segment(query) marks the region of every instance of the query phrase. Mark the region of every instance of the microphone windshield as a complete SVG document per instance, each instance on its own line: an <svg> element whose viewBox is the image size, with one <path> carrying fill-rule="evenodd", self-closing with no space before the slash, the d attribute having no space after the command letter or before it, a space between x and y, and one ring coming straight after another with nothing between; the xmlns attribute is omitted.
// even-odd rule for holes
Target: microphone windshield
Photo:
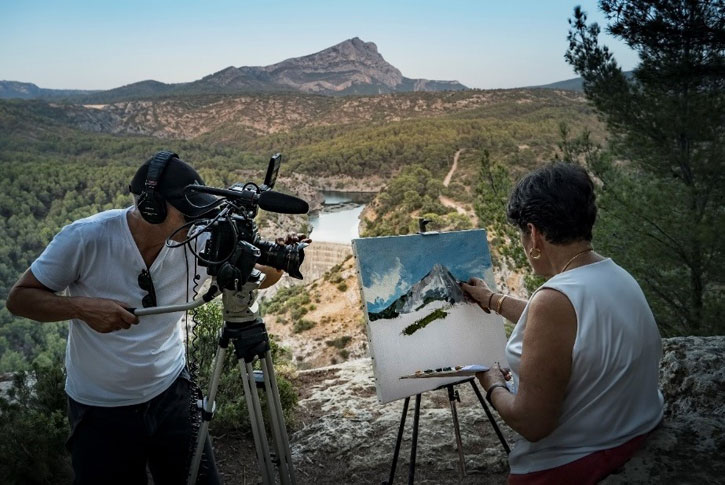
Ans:
<svg viewBox="0 0 725 485"><path fill-rule="evenodd" d="M309 206L307 202L299 198L270 190L268 190L263 192L259 195L258 204L261 209L272 212L288 214L305 214L309 211Z"/></svg>

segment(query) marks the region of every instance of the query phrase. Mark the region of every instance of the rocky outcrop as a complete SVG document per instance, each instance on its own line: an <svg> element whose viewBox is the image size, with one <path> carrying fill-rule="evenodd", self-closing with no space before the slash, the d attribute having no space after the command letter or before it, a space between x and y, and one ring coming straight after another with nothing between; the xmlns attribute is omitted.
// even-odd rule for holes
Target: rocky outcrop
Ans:
<svg viewBox="0 0 725 485"><path fill-rule="evenodd" d="M606 479L606 484L659 483L721 483L725 474L725 336L712 337L682 337L662 340L664 353L660 368L660 386L665 398L665 413L663 422L650 436L644 449L626 464L623 471Z"/></svg>
<svg viewBox="0 0 725 485"><path fill-rule="evenodd" d="M300 421L291 436L293 459L298 465L298 475L305 483L336 484L378 483L387 478L402 408L402 401L381 405L377 403L370 359L361 359L330 367L300 372L298 386L301 390ZM722 399L725 394L725 337L683 337L663 340L664 354L661 364L660 384L666 400L665 418L662 424L650 437L645 447L619 473L606 478L606 484L635 483L720 483L725 473L725 406ZM457 470L458 463L448 398L444 390L423 393L417 460L416 483L461 483L467 484L504 483L508 472L506 456L469 384L458 386L461 398L458 408L467 472L467 476L459 482ZM403 483L407 474L411 436L413 399L411 401L396 480ZM509 441L513 440L514 433L499 420L498 424Z"/></svg>
<svg viewBox="0 0 725 485"><path fill-rule="evenodd" d="M422 79L411 79L404 77L398 69L384 60L374 43L363 41L356 37L310 55L289 59L269 66L257 67L246 66L238 68L230 67L188 85L188 89L199 91L209 91L213 87L225 90L270 90L274 91L291 90L322 94L375 94L397 92L422 91L461 90L467 88L456 81L433 81Z"/></svg>

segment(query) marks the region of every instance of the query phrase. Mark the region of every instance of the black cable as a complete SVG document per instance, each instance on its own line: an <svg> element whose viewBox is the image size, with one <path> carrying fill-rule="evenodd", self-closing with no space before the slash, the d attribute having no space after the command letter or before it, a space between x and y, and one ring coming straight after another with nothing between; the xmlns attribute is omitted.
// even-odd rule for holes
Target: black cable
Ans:
<svg viewBox="0 0 725 485"><path fill-rule="evenodd" d="M197 362L195 355L200 352L197 352L198 346L198 335L196 330L199 323L196 318L197 310L195 307L192 311L192 315L191 319L192 323L191 330L189 330L189 324L188 311L187 309L186 328L186 341L187 361L189 364L189 370L193 380L196 382L198 377L198 372L203 362ZM193 299L197 298L199 294L198 289L201 277L198 273L198 262L196 258L194 260L194 274L192 290L193 294ZM195 253L191 246L191 242L188 242L188 248L193 254ZM196 245L199 241L195 239L194 244ZM203 358L199 357L200 361Z"/></svg>

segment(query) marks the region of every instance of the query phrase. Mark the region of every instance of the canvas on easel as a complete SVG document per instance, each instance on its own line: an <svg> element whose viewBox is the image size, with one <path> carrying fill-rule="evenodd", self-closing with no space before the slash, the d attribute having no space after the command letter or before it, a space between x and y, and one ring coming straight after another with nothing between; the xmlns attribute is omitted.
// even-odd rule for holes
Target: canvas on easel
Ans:
<svg viewBox="0 0 725 485"><path fill-rule="evenodd" d="M421 370L464 365L479 365L490 366L495 362L505 363L504 350L506 339L502 318L494 313L487 314L479 306L466 301L458 283L476 277L484 279L491 288L495 288L490 254L484 229L466 231L355 239L353 245L367 321L367 331L372 357L378 399L384 403L418 394L449 383L461 381L461 376L424 379L400 379Z"/></svg>

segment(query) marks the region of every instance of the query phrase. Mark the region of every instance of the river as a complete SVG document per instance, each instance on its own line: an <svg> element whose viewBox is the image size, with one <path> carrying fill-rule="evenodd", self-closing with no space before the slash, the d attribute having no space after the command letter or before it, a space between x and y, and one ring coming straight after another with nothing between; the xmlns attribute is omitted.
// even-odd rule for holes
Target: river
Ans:
<svg viewBox="0 0 725 485"><path fill-rule="evenodd" d="M353 238L359 238L359 218L366 204L374 197L375 193L332 191L322 191L324 199L322 211L310 214L309 220L312 228L310 236L314 241L344 243L349 244Z"/></svg>

